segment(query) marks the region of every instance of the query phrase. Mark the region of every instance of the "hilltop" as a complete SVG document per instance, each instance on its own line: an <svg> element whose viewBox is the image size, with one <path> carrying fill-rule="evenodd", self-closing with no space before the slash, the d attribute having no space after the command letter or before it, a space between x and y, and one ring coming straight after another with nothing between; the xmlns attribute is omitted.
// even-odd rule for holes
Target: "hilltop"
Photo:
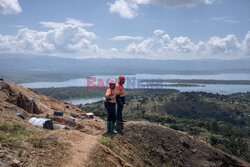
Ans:
<svg viewBox="0 0 250 167"><path fill-rule="evenodd" d="M147 122L126 122L125 127L124 134L113 135L105 134L105 121L97 117L93 119L90 118L80 119L81 116L85 116L86 111L82 110L75 106L51 97L45 96L31 89L28 89L18 85L0 81L0 110L1 114L0 123L0 166L250 166L247 162L241 160L215 148L208 143L196 137L169 128L164 126ZM51 118L54 123L63 124L69 126L70 130L47 130L35 127L28 122L28 118L35 117ZM64 115L61 117L52 115L56 110L63 111ZM24 115L24 120L16 116L16 112ZM68 119L68 117L74 117L75 121ZM33 104L28 98L34 98ZM69 106L67 109L66 104Z"/></svg>
<svg viewBox="0 0 250 167"><path fill-rule="evenodd" d="M135 121L126 123L124 133L123 135L117 135L110 138L102 138L101 142L112 150L112 152L102 147L98 147L93 154L92 159L93 157L92 166L127 166L125 162L129 162L133 166L182 166L191 167L198 166L202 167L215 166L222 166L220 167L229 166L238 167L243 166L247 166L250 164L229 155L211 146L210 144L203 140L193 136L187 135L179 131L174 130L164 126L142 121L141 122ZM121 160L111 158L113 154L118 155L124 159ZM93 161L97 159L99 161Z"/></svg>

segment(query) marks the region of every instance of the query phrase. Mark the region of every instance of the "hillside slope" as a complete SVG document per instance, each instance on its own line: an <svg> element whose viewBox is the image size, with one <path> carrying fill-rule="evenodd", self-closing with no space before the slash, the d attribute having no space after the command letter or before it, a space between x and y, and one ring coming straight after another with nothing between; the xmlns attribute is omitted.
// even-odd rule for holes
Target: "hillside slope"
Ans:
<svg viewBox="0 0 250 167"><path fill-rule="evenodd" d="M1 115L0 120L0 166L99 166L240 166L249 166L249 164L237 158L231 156L211 146L207 143L199 139L171 129L159 125L146 122L127 122L125 125L124 134L113 135L109 134L105 134L105 121L95 117L95 119L86 118L83 120L79 118L86 113L70 103L68 108L65 107L67 103L42 95L34 90L28 89L18 85L0 81L0 111ZM63 124L69 126L71 130L47 130L35 127L28 122L29 117L47 117L52 119L54 123ZM52 115L55 110L65 111L62 117ZM25 116L24 120L16 116L16 113L21 113ZM75 121L68 119L69 116L75 117ZM33 98L34 102L30 102L29 98Z"/></svg>
<svg viewBox="0 0 250 167"><path fill-rule="evenodd" d="M169 128L164 126L147 122L133 122L133 121L125 123L124 134L108 137L102 137L101 143L113 151L108 151L100 147L92 154L92 166L113 166L126 166L123 161L116 161L105 158L108 157L114 152L127 162L133 166L188 166L192 167L197 166L201 166L205 167L210 166L218 166L247 167L249 164L220 150L213 147L208 143L200 139Z"/></svg>
<svg viewBox="0 0 250 167"><path fill-rule="evenodd" d="M86 159L88 158L89 151L94 147L100 134L105 130L105 122L99 118L91 119L86 118L83 120L79 118L86 113L70 103L68 108L66 108L66 103L55 99L51 97L44 96L37 92L15 84L10 84L6 82L0 81L0 111L1 115L0 120L0 166L70 166L77 166L86 163ZM53 122L59 124L67 125L71 130L47 130L35 127L28 122L29 118L34 117L47 117L53 119ZM52 115L55 110L65 111L62 117ZM24 120L16 116L17 112L23 114L25 118ZM73 121L67 118L73 116L77 120ZM33 98L34 100L34 104L28 99ZM76 163L75 157L79 157ZM79 145L81 150L78 149Z"/></svg>

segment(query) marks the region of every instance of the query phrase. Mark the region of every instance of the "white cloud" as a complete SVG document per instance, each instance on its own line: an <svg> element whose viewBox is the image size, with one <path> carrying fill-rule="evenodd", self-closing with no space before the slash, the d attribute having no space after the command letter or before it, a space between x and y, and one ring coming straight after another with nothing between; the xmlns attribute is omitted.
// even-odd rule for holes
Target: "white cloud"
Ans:
<svg viewBox="0 0 250 167"><path fill-rule="evenodd" d="M212 37L206 44L207 50L209 53L207 54L219 54L232 55L236 55L238 53L242 52L242 46L238 41L235 35L230 34L223 38L216 37Z"/></svg>
<svg viewBox="0 0 250 167"><path fill-rule="evenodd" d="M40 23L43 27L50 28L61 28L59 27L66 25L64 23L50 22L40 22Z"/></svg>
<svg viewBox="0 0 250 167"><path fill-rule="evenodd" d="M152 37L144 40L137 44L134 42L128 45L125 50L128 54L132 54L136 56L141 56L143 55L148 58L157 58L155 59L164 58L177 58L175 59L182 58L228 58L228 59L244 57L245 56L250 56L250 31L246 34L245 39L241 42L238 41L235 35L230 34L223 38L216 37L212 37L206 42L202 41L195 43L191 41L188 37L181 36L179 37L175 37L171 39L168 34L160 34L156 39L155 35L157 31L155 31Z"/></svg>
<svg viewBox="0 0 250 167"><path fill-rule="evenodd" d="M162 4L168 7L176 7L180 6L191 7L195 6L200 3L210 4L215 0L151 0L151 4L152 3Z"/></svg>
<svg viewBox="0 0 250 167"><path fill-rule="evenodd" d="M167 41L164 46L164 43L161 44L163 44L162 46L167 50L172 51L170 52L183 53L188 53L196 51L196 47L194 43L191 42L189 38L181 36L180 37L176 37L171 40L171 42L168 38L168 43Z"/></svg>
<svg viewBox="0 0 250 167"><path fill-rule="evenodd" d="M146 4L150 1L148 0L117 0L113 3L110 3L109 5L109 9L111 13L119 13L120 16L124 18L129 19L134 17L138 15L136 11L138 9L138 5L145 4Z"/></svg>
<svg viewBox="0 0 250 167"><path fill-rule="evenodd" d="M43 27L50 28L60 28L62 26L67 25L79 27L85 27L92 26L95 24L87 23L83 23L82 21L71 18L66 18L66 22L62 23L54 22L40 22L40 23Z"/></svg>
<svg viewBox="0 0 250 167"><path fill-rule="evenodd" d="M152 51L151 50L153 46L154 42L154 39L152 38L148 38L137 45L134 43L129 44L126 48L125 51L129 53L142 54L150 54Z"/></svg>
<svg viewBox="0 0 250 167"><path fill-rule="evenodd" d="M0 52L4 53L8 52L9 53L19 53L40 54L64 54L79 53L88 55L95 54L101 50L97 45L91 43L91 40L95 39L96 37L95 33L86 30L82 28L85 26L89 26L91 24L85 24L79 21L72 19L67 19L65 23L49 22L41 22L42 25L51 28L47 31L39 31L33 30L26 28L21 28L18 32L16 36L5 36L0 34Z"/></svg>
<svg viewBox="0 0 250 167"><path fill-rule="evenodd" d="M123 18L130 19L135 17L138 16L137 10L138 10L140 5L155 4L163 5L167 7L179 7L177 6L191 7L195 6L200 3L210 4L215 0L115 0L115 2L113 3L109 3L109 11L112 13L117 13Z"/></svg>
<svg viewBox="0 0 250 167"><path fill-rule="evenodd" d="M220 21L230 18L227 16L223 17L215 17L211 18L212 20L219 21Z"/></svg>
<svg viewBox="0 0 250 167"><path fill-rule="evenodd" d="M158 30L156 30L153 32L155 36L158 36L164 34L164 31L162 30L156 29Z"/></svg>
<svg viewBox="0 0 250 167"><path fill-rule="evenodd" d="M152 32L152 36L148 38L125 36L120 36L112 38L112 40L135 40L122 49L113 48L107 49L102 49L93 42L97 38L96 34L85 29L86 24L79 21L71 21L67 20L63 23L57 22L41 22L42 25L47 27L46 31L39 31L26 28L20 28L16 35L12 36L0 34L0 53L13 53L18 54L22 53L27 54L35 54L33 55L41 54L55 56L79 58L135 58L158 59L191 59L214 58L228 59L239 58L250 56L250 31L248 31L243 40L240 42L234 34L230 34L223 37L219 37L215 36L205 41L194 42L189 38L185 36L170 37L170 35L161 30L158 29Z"/></svg>
<svg viewBox="0 0 250 167"><path fill-rule="evenodd" d="M248 32L245 37L245 38L242 43L244 43L242 45L244 46L242 46L245 54L246 55L250 56L250 31L248 31Z"/></svg>
<svg viewBox="0 0 250 167"><path fill-rule="evenodd" d="M17 14L21 12L22 12L22 10L18 2L18 0L0 0L0 13L4 15L9 14Z"/></svg>
<svg viewBox="0 0 250 167"><path fill-rule="evenodd" d="M70 18L66 18L66 24L78 26L85 27L93 26L95 24L89 23L84 23L81 21L76 19Z"/></svg>
<svg viewBox="0 0 250 167"><path fill-rule="evenodd" d="M134 36L116 36L110 39L111 40L116 41L131 40L143 40L144 38L145 37L137 36L132 37Z"/></svg>
<svg viewBox="0 0 250 167"><path fill-rule="evenodd" d="M230 17L226 16L224 17L215 17L211 18L211 20L218 21L226 23L237 24L235 23L240 23L240 21L231 19Z"/></svg>

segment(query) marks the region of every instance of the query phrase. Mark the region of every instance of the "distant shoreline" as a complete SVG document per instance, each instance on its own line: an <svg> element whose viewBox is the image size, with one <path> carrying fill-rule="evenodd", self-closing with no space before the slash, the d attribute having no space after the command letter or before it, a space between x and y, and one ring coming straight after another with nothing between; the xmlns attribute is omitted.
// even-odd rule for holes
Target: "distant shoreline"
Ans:
<svg viewBox="0 0 250 167"><path fill-rule="evenodd" d="M184 79L165 79L161 80L157 79L146 79L144 80L140 80L140 82L146 82L150 84L155 85L167 83L183 84L185 85L183 86L189 86L184 84L187 84L187 83L189 84L222 84L239 85L250 85L250 80L214 80L210 79L206 80L202 79L192 79L188 80ZM191 86L193 85L190 85Z"/></svg>

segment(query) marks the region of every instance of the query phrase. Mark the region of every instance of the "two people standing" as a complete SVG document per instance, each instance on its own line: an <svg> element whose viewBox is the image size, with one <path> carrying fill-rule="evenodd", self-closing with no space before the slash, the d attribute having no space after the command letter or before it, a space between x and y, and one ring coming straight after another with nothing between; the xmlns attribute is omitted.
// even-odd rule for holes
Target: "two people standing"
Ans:
<svg viewBox="0 0 250 167"><path fill-rule="evenodd" d="M125 103L125 91L123 85L125 82L125 78L122 74L120 77L119 75L119 81L117 85L114 79L110 79L109 82L109 87L106 92L105 96L106 100L104 104L107 111L108 111L107 130L109 132L115 133L116 135L117 131L115 129L115 125L116 121L122 123L120 122L125 122L122 117L122 113L123 107ZM116 112L116 102L117 104L117 115Z"/></svg>

